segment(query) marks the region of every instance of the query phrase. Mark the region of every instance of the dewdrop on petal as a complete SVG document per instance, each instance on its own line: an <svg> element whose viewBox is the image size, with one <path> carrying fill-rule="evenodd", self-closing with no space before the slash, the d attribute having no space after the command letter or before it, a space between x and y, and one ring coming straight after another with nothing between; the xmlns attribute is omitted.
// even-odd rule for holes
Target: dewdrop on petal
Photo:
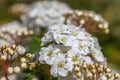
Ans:
<svg viewBox="0 0 120 80"><path fill-rule="evenodd" d="M14 67L14 72L16 73L20 73L21 69L19 66L15 66L17 67Z"/></svg>

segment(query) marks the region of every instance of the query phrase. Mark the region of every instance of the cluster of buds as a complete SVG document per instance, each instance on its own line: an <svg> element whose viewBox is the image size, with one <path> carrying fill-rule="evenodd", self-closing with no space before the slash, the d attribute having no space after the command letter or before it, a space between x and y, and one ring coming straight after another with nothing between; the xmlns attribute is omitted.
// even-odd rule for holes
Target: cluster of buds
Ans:
<svg viewBox="0 0 120 80"><path fill-rule="evenodd" d="M75 73L75 77L78 79L87 80L118 80L120 77L119 73L117 73L113 74L111 69L109 67L101 65L96 63L97 64L88 64L84 62L82 65L76 64L74 68Z"/></svg>
<svg viewBox="0 0 120 80"><path fill-rule="evenodd" d="M28 9L28 5L23 3L17 3L19 4L15 4L9 8L9 11L11 14L16 16L19 17L24 14L27 10Z"/></svg>
<svg viewBox="0 0 120 80"><path fill-rule="evenodd" d="M76 10L74 11L70 11L70 12L65 14L66 20L65 19L66 24L71 24L84 27L88 32L93 33L93 32L96 33L109 33L108 24L109 23L100 16L102 15L99 15L92 11L82 10Z"/></svg>
<svg viewBox="0 0 120 80"><path fill-rule="evenodd" d="M28 28L23 26L19 23L15 21L10 23L9 23L0 27L0 38L1 38L7 41L11 44L17 44L24 43L24 42L29 40L30 38L28 37L34 34L33 30L29 30Z"/></svg>
<svg viewBox="0 0 120 80"><path fill-rule="evenodd" d="M0 73L1 74L0 77L1 77L0 80L9 80L8 76L12 74L17 74L21 72L21 70L28 69L32 69L36 66L33 66L34 63L31 64L31 62L29 62L32 56L30 53L24 53L26 52L25 48L19 45L19 46L14 45L10 46L6 45L2 45L1 47L0 45L0 67L2 71Z"/></svg>

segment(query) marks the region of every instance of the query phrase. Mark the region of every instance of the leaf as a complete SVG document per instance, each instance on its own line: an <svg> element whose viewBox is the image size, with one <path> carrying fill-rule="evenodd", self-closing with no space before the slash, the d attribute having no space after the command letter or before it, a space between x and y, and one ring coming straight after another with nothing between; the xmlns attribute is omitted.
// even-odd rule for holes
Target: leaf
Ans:
<svg viewBox="0 0 120 80"><path fill-rule="evenodd" d="M32 78L32 73L28 74L25 78L24 76L23 80L31 80Z"/></svg>
<svg viewBox="0 0 120 80"><path fill-rule="evenodd" d="M40 38L35 36L34 35L33 39L40 44L41 42Z"/></svg>
<svg viewBox="0 0 120 80"><path fill-rule="evenodd" d="M36 52L40 51L40 44L33 39L33 40L28 43L28 48L30 53L31 52L33 54Z"/></svg>

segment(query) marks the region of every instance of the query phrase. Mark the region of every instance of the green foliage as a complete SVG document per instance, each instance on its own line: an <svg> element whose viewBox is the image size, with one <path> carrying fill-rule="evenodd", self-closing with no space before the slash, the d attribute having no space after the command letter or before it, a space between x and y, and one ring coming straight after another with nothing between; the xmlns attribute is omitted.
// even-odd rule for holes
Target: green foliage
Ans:
<svg viewBox="0 0 120 80"><path fill-rule="evenodd" d="M29 74L25 77L21 80L31 80L33 76L31 72L30 74Z"/></svg>
<svg viewBox="0 0 120 80"><path fill-rule="evenodd" d="M32 40L27 44L29 49L29 52L33 53L32 54L36 52L40 51L41 46L40 48L41 41L39 37L34 36Z"/></svg>

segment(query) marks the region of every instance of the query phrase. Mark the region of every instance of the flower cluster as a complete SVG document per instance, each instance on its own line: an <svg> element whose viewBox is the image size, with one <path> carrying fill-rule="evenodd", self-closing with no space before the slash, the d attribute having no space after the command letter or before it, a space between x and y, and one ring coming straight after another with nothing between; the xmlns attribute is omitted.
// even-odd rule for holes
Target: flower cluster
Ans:
<svg viewBox="0 0 120 80"><path fill-rule="evenodd" d="M19 17L24 14L25 14L28 8L28 5L23 3L20 3L12 5L9 9L9 12L13 15Z"/></svg>
<svg viewBox="0 0 120 80"><path fill-rule="evenodd" d="M18 22L17 21L13 21L13 22L3 25L0 27L0 38L5 40L11 44L15 44L13 43L18 44L24 43L24 42L29 40L30 38L27 36L32 35L33 35L34 31L33 33L33 30L30 30L26 27L22 25Z"/></svg>
<svg viewBox="0 0 120 80"><path fill-rule="evenodd" d="M19 79L14 77L16 74L20 73L27 77L25 77L25 79L27 78L32 80L32 76L37 76L41 77L38 74L40 70L44 72L45 68L47 73L48 69L46 69L46 65L42 67L42 64L46 64L49 65L50 69L50 74L54 77L58 77L58 80L116 80L120 78L120 76L118 73L114 74L112 73L110 68L107 67L107 65L106 58L104 57L96 37L92 37L88 32L93 33L108 33L109 31L108 26L108 22L102 18L102 16L91 11L83 10L72 10L69 6L62 2L56 1L39 1L29 5L20 3L21 4L16 4L11 7L10 8L10 12L18 17L19 17L22 22L22 24L16 21L3 25L0 28L0 80L14 80ZM29 53L26 53L26 49L22 46L20 46L31 39L30 35L41 36L40 32L40 30L43 34L46 30L47 32L41 40L41 41L36 40L41 43L41 47L40 53L36 51L33 55ZM31 70L31 74L23 73L27 71L28 71ZM44 75L40 80L43 80ZM13 78L9 76L12 74ZM32 46L36 48L33 44ZM48 80L51 80L51 76L50 79ZM42 74L41 71L40 74ZM43 70L41 69L44 68ZM113 74L114 76L111 75Z"/></svg>
<svg viewBox="0 0 120 80"><path fill-rule="evenodd" d="M34 29L35 26L37 26L40 28L41 27L49 27L53 25L54 24L60 24L64 22L64 17L61 15L69 11L70 9L66 4L61 2L55 1L38 1L40 2L36 2L30 5L29 8L24 15L21 16L21 19L24 25L28 25L27 26ZM36 28L35 32L38 31L38 28L36 27L37 29Z"/></svg>
<svg viewBox="0 0 120 80"><path fill-rule="evenodd" d="M97 14L96 13L92 11L82 10L74 10L76 11L71 11L65 14L66 18L66 20L65 18L66 22L65 20L66 24L71 24L79 26L83 25L81 26L83 27L89 32L94 32L95 33L96 32L109 33L108 24L108 23L104 18L103 19L101 15Z"/></svg>
<svg viewBox="0 0 120 80"><path fill-rule="evenodd" d="M9 80L8 77L9 75L19 73L21 72L21 68L22 69L30 68L31 70L31 63L29 63L30 58L31 60L32 55L30 53L26 53L26 49L20 45L18 46L14 45L10 46L6 45L1 45L0 48L0 67L2 70L0 73L1 74L0 77L1 77L0 80L3 80L2 78L6 78L4 80ZM22 56L25 55L25 57Z"/></svg>
<svg viewBox="0 0 120 80"><path fill-rule="evenodd" d="M72 25L55 25L53 26L52 26L42 39L42 41L41 45L45 45L48 47L43 47L40 52L40 57L39 59L41 63L45 63L51 66L51 73L54 77L61 76L65 77L66 76L70 73L68 72L72 72L75 64L82 64L84 62L89 63L87 64L98 63L106 65L106 60L103 55L101 51L101 49L98 43L96 38L93 37L83 29L79 27Z"/></svg>

